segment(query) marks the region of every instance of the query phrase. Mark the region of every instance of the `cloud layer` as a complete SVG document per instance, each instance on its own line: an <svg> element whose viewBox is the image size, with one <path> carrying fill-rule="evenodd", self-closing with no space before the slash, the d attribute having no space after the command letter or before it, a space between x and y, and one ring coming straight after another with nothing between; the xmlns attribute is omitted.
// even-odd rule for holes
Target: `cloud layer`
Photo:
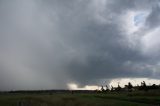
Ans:
<svg viewBox="0 0 160 106"><path fill-rule="evenodd" d="M117 78L159 78L160 74L159 70L160 66L159 44L160 40L159 36L160 28L160 12L159 14L160 4L159 0L136 0L132 1L128 0L71 0L25 0L18 0L10 1L2 0L0 3L0 75L0 90L23 89L62 89L67 88L67 84L71 83L75 83L81 86L98 84L103 80L107 80L108 82L112 79Z"/></svg>

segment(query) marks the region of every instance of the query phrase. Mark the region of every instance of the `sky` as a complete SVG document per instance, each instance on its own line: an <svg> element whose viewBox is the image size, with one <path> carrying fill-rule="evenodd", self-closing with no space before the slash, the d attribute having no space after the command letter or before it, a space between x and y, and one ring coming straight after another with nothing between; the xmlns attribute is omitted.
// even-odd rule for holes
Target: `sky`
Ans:
<svg viewBox="0 0 160 106"><path fill-rule="evenodd" d="M160 84L160 37L159 35L160 31L160 0L0 0L0 90L37 90L52 89L92 89L103 84L111 85L118 82L119 80L122 85L128 81L132 81L136 83L140 83L140 81L152 81L150 83Z"/></svg>

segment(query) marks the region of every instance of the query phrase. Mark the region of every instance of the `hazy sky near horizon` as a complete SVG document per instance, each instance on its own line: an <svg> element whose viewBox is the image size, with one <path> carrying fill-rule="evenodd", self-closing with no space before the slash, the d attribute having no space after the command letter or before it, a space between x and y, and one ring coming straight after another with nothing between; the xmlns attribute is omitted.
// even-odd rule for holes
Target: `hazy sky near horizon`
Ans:
<svg viewBox="0 0 160 106"><path fill-rule="evenodd" d="M81 87L88 85L97 85L104 81L107 83L114 79L133 78L143 78L160 79L160 35L159 37L160 29L160 0L0 0L0 90L25 89L66 89L68 85L74 83Z"/></svg>

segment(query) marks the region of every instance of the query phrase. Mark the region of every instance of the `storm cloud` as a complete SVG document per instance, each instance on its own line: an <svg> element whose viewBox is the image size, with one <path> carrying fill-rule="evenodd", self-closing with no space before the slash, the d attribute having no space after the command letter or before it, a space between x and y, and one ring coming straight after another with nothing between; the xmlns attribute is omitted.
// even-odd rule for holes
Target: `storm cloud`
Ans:
<svg viewBox="0 0 160 106"><path fill-rule="evenodd" d="M104 80L108 82L115 78L150 78L159 79L160 75L160 53L160 47L159 49L160 39L159 35L160 31L160 1L158 0L101 0L26 0L1 0L0 3L0 75L0 90L25 89L66 89L69 83L75 83L82 87L86 85L95 85Z"/></svg>

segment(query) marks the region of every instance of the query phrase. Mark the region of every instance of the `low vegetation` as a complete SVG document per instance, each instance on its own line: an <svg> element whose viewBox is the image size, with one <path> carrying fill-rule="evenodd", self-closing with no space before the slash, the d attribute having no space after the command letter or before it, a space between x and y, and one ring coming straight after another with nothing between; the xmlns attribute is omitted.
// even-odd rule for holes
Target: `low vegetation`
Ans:
<svg viewBox="0 0 160 106"><path fill-rule="evenodd" d="M0 94L0 106L160 106L160 91L158 90L153 90L148 91L143 91L125 92L102 92L84 93L60 93L8 93Z"/></svg>

